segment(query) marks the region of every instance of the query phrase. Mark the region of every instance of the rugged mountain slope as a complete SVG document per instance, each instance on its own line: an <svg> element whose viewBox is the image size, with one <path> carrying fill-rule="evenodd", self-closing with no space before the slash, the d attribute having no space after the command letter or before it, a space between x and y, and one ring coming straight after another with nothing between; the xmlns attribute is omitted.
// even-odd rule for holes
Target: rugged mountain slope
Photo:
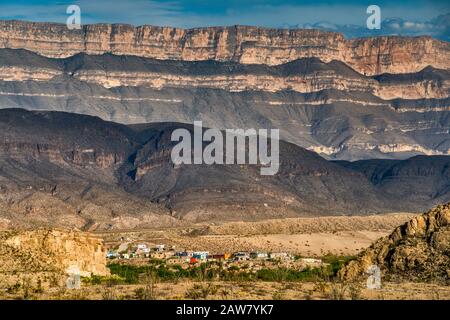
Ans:
<svg viewBox="0 0 450 320"><path fill-rule="evenodd" d="M317 58L304 58L280 65L274 66L251 64L241 64L234 62L200 61L196 62L184 61L159 60L132 56L117 56L109 54L89 56L83 53L64 59L55 59L45 58L26 50L0 49L0 59L2 66L0 70L0 79L8 81L25 81L29 80L40 81L50 80L56 76L69 75L79 80L99 84L105 87L132 86L141 86L154 88L173 87L224 89L231 92L252 90L272 92L287 90L305 93L317 92L323 90L359 91L369 93L383 99L395 99L447 98L450 92L450 72L429 67L416 73L404 74L385 74L375 77L361 75L342 62L334 60L326 64Z"/></svg>
<svg viewBox="0 0 450 320"><path fill-rule="evenodd" d="M389 206L389 201L380 193L376 194L372 185L360 174L343 168L325 160L314 153L281 141L280 148L280 170L276 176L261 176L259 166L219 165L194 165L174 166L170 158L170 151L174 143L170 142L170 133L181 125L150 125L146 130L157 131L137 152L133 157L133 161L121 168L121 182L131 193L149 197L170 208L173 214L191 219L205 215L213 218L214 214L209 208L220 205L223 217L238 219L243 214L256 218L274 215L294 215L299 212L306 214L329 212L332 206L334 213L344 213L352 210L348 205L360 212L364 211L363 207L351 202L353 198L363 198L372 208Z"/></svg>
<svg viewBox="0 0 450 320"><path fill-rule="evenodd" d="M229 128L280 128L282 139L315 151L327 157L339 159L396 158L403 158L417 154L450 154L450 122L449 99L383 100L365 92L350 92L334 90L327 90L311 93L300 93L292 91L269 92L258 91L231 92L220 89L196 88L168 88L158 89L143 87L117 87L108 89L96 84L77 80L70 76L56 77L49 81L0 81L0 107L19 107L34 110L51 110L82 113L97 116L107 120L125 123L164 122L178 122L191 123L195 120L202 120L206 126L222 129Z"/></svg>
<svg viewBox="0 0 450 320"><path fill-rule="evenodd" d="M406 37L382 37L345 40L342 34L315 30L307 30L269 29L243 26L185 29L151 26L134 27L129 25L117 24L112 25L106 24L86 25L80 30L69 30L64 24L38 23L19 21L0 21L0 48L21 48L36 52L49 57L66 57L83 52L89 54L100 54L108 52L119 55L131 55L154 58L162 60L176 60L199 61L203 60L234 61L246 64L263 64L274 65L284 63L305 57L316 57L323 61L338 60L344 62L360 73L371 75L385 73L407 73L419 71L429 65L442 69L448 68L450 56L450 44L427 37L410 38Z"/></svg>
<svg viewBox="0 0 450 320"><path fill-rule="evenodd" d="M106 122L93 117L60 113L30 113L23 110L2 110L0 117L0 129L2 140L0 147L0 211L3 219L0 221L3 226L58 226L90 229L115 227L128 228L137 225L154 225L171 224L173 219L164 216L165 210L156 205L127 193L116 182L115 171L134 149L137 143L134 139L133 131L124 126Z"/></svg>
<svg viewBox="0 0 450 320"><path fill-rule="evenodd" d="M435 281L448 283L450 278L450 204L441 205L395 229L392 234L377 241L369 248L359 255L357 259L351 262L340 271L341 277L350 280L355 279L363 275L371 265L377 265L381 269L383 276L392 279L402 278L417 281Z"/></svg>
<svg viewBox="0 0 450 320"><path fill-rule="evenodd" d="M329 162L312 152L282 141L280 143L280 171L274 176L261 176L259 166L251 165L174 165L169 156L174 143L169 140L173 129L183 127L192 130L192 126L172 123L128 126L107 122L89 116L56 112L31 112L19 109L0 109L0 134L4 138L0 148L0 223L4 226L33 226L40 225L69 226L92 230L177 225L194 221L243 220L255 220L273 217L315 215L360 214L393 211L414 211L435 201L450 200L448 175L442 175L439 181L437 176L435 190L440 196L430 197L428 188L423 188L420 180L411 180L415 185L418 200L414 203L400 202L396 195L390 195L381 187L369 181L363 173L338 163ZM443 162L450 163L450 157L442 157ZM419 165L429 166L426 162Z"/></svg>
<svg viewBox="0 0 450 320"><path fill-rule="evenodd" d="M323 62L316 58L306 58L274 66L240 63L233 61L187 61L159 60L133 56L97 55L78 54L64 59L45 58L27 50L0 49L0 107L19 107L34 110L55 110L88 114L123 123L162 122L170 121L191 123L195 120L203 120L206 126L223 129L252 127L263 128L282 128L281 138L334 159L403 158L417 154L450 154L449 71L428 67L416 73L400 74L385 74L369 77L358 73L340 61Z"/></svg>
<svg viewBox="0 0 450 320"><path fill-rule="evenodd" d="M393 160L370 160L351 162L337 162L348 168L361 172L377 187L399 199L409 203L417 203L426 199L430 200L435 204L446 203L450 189L450 165L448 161L449 156L436 156L432 157L420 156L416 156L403 161ZM426 193L421 192L426 189Z"/></svg>

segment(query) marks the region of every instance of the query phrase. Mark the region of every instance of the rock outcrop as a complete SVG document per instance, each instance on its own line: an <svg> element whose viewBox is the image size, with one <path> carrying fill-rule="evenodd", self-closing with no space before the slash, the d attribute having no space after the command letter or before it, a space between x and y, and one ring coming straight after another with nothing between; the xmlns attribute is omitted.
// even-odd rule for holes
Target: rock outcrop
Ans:
<svg viewBox="0 0 450 320"><path fill-rule="evenodd" d="M438 206L424 214L416 217L396 229L388 236L380 239L358 256L356 260L349 262L338 274L343 278L349 280L357 279L365 273L372 264L379 267L384 277L392 279L405 279L417 281L430 281L449 282L450 278L450 203Z"/></svg>
<svg viewBox="0 0 450 320"><path fill-rule="evenodd" d="M276 65L307 57L316 57L325 62L336 60L344 62L360 73L367 75L386 73L407 73L416 72L428 66L443 69L448 69L450 58L450 44L430 37L399 37L387 36L371 38L346 40L342 34L315 30L307 30L269 29L244 26L183 29L166 27L146 26L135 27L121 24L104 24L86 25L80 30L70 30L63 24L26 22L20 21L0 21L0 48L25 49L50 57L67 57L80 53L95 54L112 53L118 55L132 55L167 60L203 61L201 60L234 61L246 64L259 64Z"/></svg>
<svg viewBox="0 0 450 320"><path fill-rule="evenodd" d="M5 274L51 272L62 274L67 273L69 269L76 267L80 272L80 276L103 275L108 275L109 271L106 266L106 252L101 239L90 234L73 230L69 231L57 229L48 230L40 229L42 230L24 231L4 231L0 232L0 272Z"/></svg>

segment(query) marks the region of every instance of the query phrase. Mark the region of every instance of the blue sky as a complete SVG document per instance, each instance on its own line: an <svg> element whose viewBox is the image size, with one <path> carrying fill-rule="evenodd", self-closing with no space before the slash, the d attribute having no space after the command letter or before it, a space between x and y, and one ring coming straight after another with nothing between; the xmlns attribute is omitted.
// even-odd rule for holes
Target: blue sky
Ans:
<svg viewBox="0 0 450 320"><path fill-rule="evenodd" d="M384 34L419 35L427 34L450 42L450 0L367 1L353 0L349 1L317 0L298 1L294 0L191 0L69 0L0 0L0 19L15 19L37 21L65 22L67 18L66 9L69 4L80 5L83 25L97 22L161 25L187 28L201 26L250 25L281 28L316 28L343 32L348 37L353 37ZM369 30L365 27L367 16L366 7L374 3L381 8L382 22L381 30Z"/></svg>

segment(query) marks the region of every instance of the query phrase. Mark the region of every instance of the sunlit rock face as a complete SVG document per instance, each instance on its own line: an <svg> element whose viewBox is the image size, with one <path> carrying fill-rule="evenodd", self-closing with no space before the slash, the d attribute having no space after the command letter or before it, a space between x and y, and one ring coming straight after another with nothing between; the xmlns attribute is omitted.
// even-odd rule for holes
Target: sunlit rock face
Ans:
<svg viewBox="0 0 450 320"><path fill-rule="evenodd" d="M70 230L58 229L41 229L30 231L0 231L1 255L0 261L2 262L0 269L3 273L26 272L30 273L47 272L65 273L70 268L76 267L81 276L99 275L104 276L109 275L110 272L106 266L106 250L101 239L96 237L89 233Z"/></svg>
<svg viewBox="0 0 450 320"><path fill-rule="evenodd" d="M344 62L360 73L367 75L386 73L409 73L418 71L430 65L436 68L443 69L447 68L450 57L450 44L427 37L382 37L346 40L342 34L315 30L301 30L269 29L244 26L185 29L151 26L142 26L136 27L120 24L104 24L86 25L80 30L70 30L63 24L21 22L23 21L0 21L0 48L22 48L50 57L67 57L79 53L95 54L112 53L118 55L130 55L160 59L195 61L209 60L224 61L234 61L246 64L259 64L276 65L307 57L316 57L325 62L336 60Z"/></svg>
<svg viewBox="0 0 450 320"><path fill-rule="evenodd" d="M450 202L436 207L425 213L396 228L389 236L377 240L372 246L365 250L354 260L340 270L338 274L346 280L354 280L363 277L368 268L372 265L377 265L385 277L397 280L401 279L442 282L448 285L450 277L450 259L447 253L450 245Z"/></svg>

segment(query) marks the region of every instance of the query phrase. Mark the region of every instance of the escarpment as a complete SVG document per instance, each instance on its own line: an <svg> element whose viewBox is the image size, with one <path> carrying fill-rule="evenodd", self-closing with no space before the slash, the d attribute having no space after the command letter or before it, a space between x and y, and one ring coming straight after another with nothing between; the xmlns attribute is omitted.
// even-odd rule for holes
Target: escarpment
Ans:
<svg viewBox="0 0 450 320"><path fill-rule="evenodd" d="M271 29L243 26L184 29L152 26L147 25L136 27L120 24L105 24L85 25L79 30L70 30L63 24L26 22L22 21L0 21L0 47L16 49L20 48L32 51L48 57L68 57L78 53L97 54L110 53L118 55L131 55L166 60L199 61L207 60L226 61L233 61L245 64L259 64L276 65L307 57L316 57L325 62L336 60L344 62L360 73L367 75L386 73L407 73L416 72L430 65L439 69L448 69L450 57L450 47L448 43L427 37L394 37L388 36L360 39L345 39L342 34L315 30L301 30Z"/></svg>

